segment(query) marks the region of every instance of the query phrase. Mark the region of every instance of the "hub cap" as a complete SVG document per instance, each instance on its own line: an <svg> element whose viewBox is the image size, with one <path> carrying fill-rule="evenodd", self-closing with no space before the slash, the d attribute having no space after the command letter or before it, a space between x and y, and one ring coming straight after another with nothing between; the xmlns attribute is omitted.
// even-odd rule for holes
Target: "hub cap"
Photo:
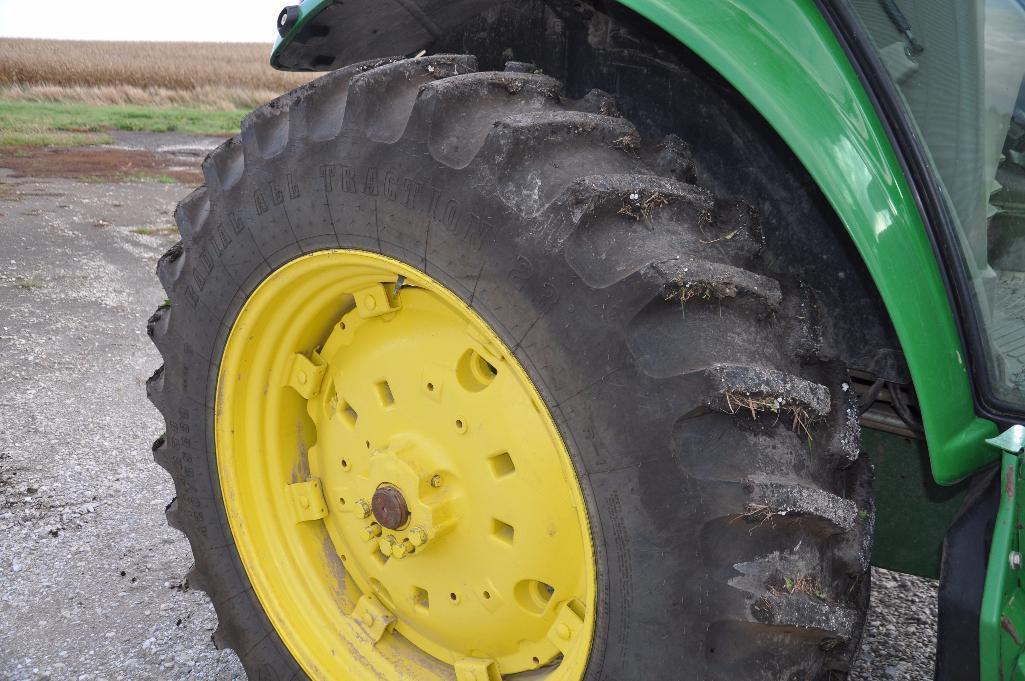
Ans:
<svg viewBox="0 0 1025 681"><path fill-rule="evenodd" d="M372 508L374 519L387 530L401 530L407 525L409 518L409 510L400 490L390 485L384 484L375 491L372 501Z"/></svg>
<svg viewBox="0 0 1025 681"><path fill-rule="evenodd" d="M294 260L267 278L248 300L231 331L220 366L215 427L218 468L226 513L240 556L257 595L278 634L307 674L315 678L406 678L492 681L539 668L530 679L579 680L585 668L593 630L595 569L583 498L569 456L547 409L522 367L483 320L440 284L418 270L379 255L352 251L324 251Z"/></svg>

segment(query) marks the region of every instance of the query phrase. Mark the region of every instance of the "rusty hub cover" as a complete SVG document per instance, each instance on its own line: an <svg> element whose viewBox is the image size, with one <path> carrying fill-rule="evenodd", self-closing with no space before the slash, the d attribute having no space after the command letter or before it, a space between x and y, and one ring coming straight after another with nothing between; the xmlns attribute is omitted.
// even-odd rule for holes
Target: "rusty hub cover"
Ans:
<svg viewBox="0 0 1025 681"><path fill-rule="evenodd" d="M405 499L399 489L390 485L381 485L373 495L371 504L374 517L381 526L391 530L399 530L408 522L410 515Z"/></svg>

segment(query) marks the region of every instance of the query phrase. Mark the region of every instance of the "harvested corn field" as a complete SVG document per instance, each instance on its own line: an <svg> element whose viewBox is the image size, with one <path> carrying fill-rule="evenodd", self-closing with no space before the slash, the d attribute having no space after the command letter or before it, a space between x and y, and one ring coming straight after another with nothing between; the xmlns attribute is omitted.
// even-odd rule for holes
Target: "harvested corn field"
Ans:
<svg viewBox="0 0 1025 681"><path fill-rule="evenodd" d="M98 105L174 106L226 111L253 108L311 79L308 75L276 71L268 65L270 47L262 43L216 43L67 41L0 38L0 100L48 102L76 102Z"/></svg>

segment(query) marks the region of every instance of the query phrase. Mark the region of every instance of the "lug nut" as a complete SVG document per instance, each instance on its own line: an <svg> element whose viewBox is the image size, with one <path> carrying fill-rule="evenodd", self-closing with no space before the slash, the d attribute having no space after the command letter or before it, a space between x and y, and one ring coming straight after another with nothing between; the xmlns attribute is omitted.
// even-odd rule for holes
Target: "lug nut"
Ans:
<svg viewBox="0 0 1025 681"><path fill-rule="evenodd" d="M386 537L382 537L379 541L379 549L382 554L386 556L393 556L395 549L400 545L393 534Z"/></svg>
<svg viewBox="0 0 1025 681"><path fill-rule="evenodd" d="M427 543L429 537L427 532L422 526L416 526L409 531L409 540L414 547L419 547Z"/></svg>
<svg viewBox="0 0 1025 681"><path fill-rule="evenodd" d="M356 505L356 512L359 518L364 519L370 516L372 509L371 505L364 499L356 500L355 507Z"/></svg>
<svg viewBox="0 0 1025 681"><path fill-rule="evenodd" d="M1011 551L1009 555L1009 565L1012 570L1017 570L1021 568L1022 562L1022 556L1020 552L1016 551Z"/></svg>
<svg viewBox="0 0 1025 681"><path fill-rule="evenodd" d="M440 488L442 485L442 479L440 475L434 475L430 480L430 486L434 488Z"/></svg>
<svg viewBox="0 0 1025 681"><path fill-rule="evenodd" d="M378 537L382 534L382 527L377 523L375 522L370 524L364 528L364 537L368 542Z"/></svg>
<svg viewBox="0 0 1025 681"><path fill-rule="evenodd" d="M399 559L411 554L415 551L415 549L411 542L407 538L400 543L396 543L392 548L392 557Z"/></svg>

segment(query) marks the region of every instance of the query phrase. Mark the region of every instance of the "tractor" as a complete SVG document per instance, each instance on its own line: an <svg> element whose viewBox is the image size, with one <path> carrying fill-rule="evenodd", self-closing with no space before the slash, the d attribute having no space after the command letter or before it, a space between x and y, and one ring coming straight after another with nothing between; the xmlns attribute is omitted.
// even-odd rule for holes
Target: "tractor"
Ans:
<svg viewBox="0 0 1025 681"><path fill-rule="evenodd" d="M213 642L236 651L250 678L451 681L814 681L844 679L858 650L869 602L871 565L939 578L937 681L1025 679L1025 592L1022 578L1025 382L1025 2L1014 0L309 0L281 10L271 62L278 69L325 73L256 110L203 162L204 183L177 206L180 239L156 266L167 297L147 326L164 362L146 386L167 427L152 451L176 486L166 517L190 542L195 562L187 581L208 593L219 619Z"/></svg>

